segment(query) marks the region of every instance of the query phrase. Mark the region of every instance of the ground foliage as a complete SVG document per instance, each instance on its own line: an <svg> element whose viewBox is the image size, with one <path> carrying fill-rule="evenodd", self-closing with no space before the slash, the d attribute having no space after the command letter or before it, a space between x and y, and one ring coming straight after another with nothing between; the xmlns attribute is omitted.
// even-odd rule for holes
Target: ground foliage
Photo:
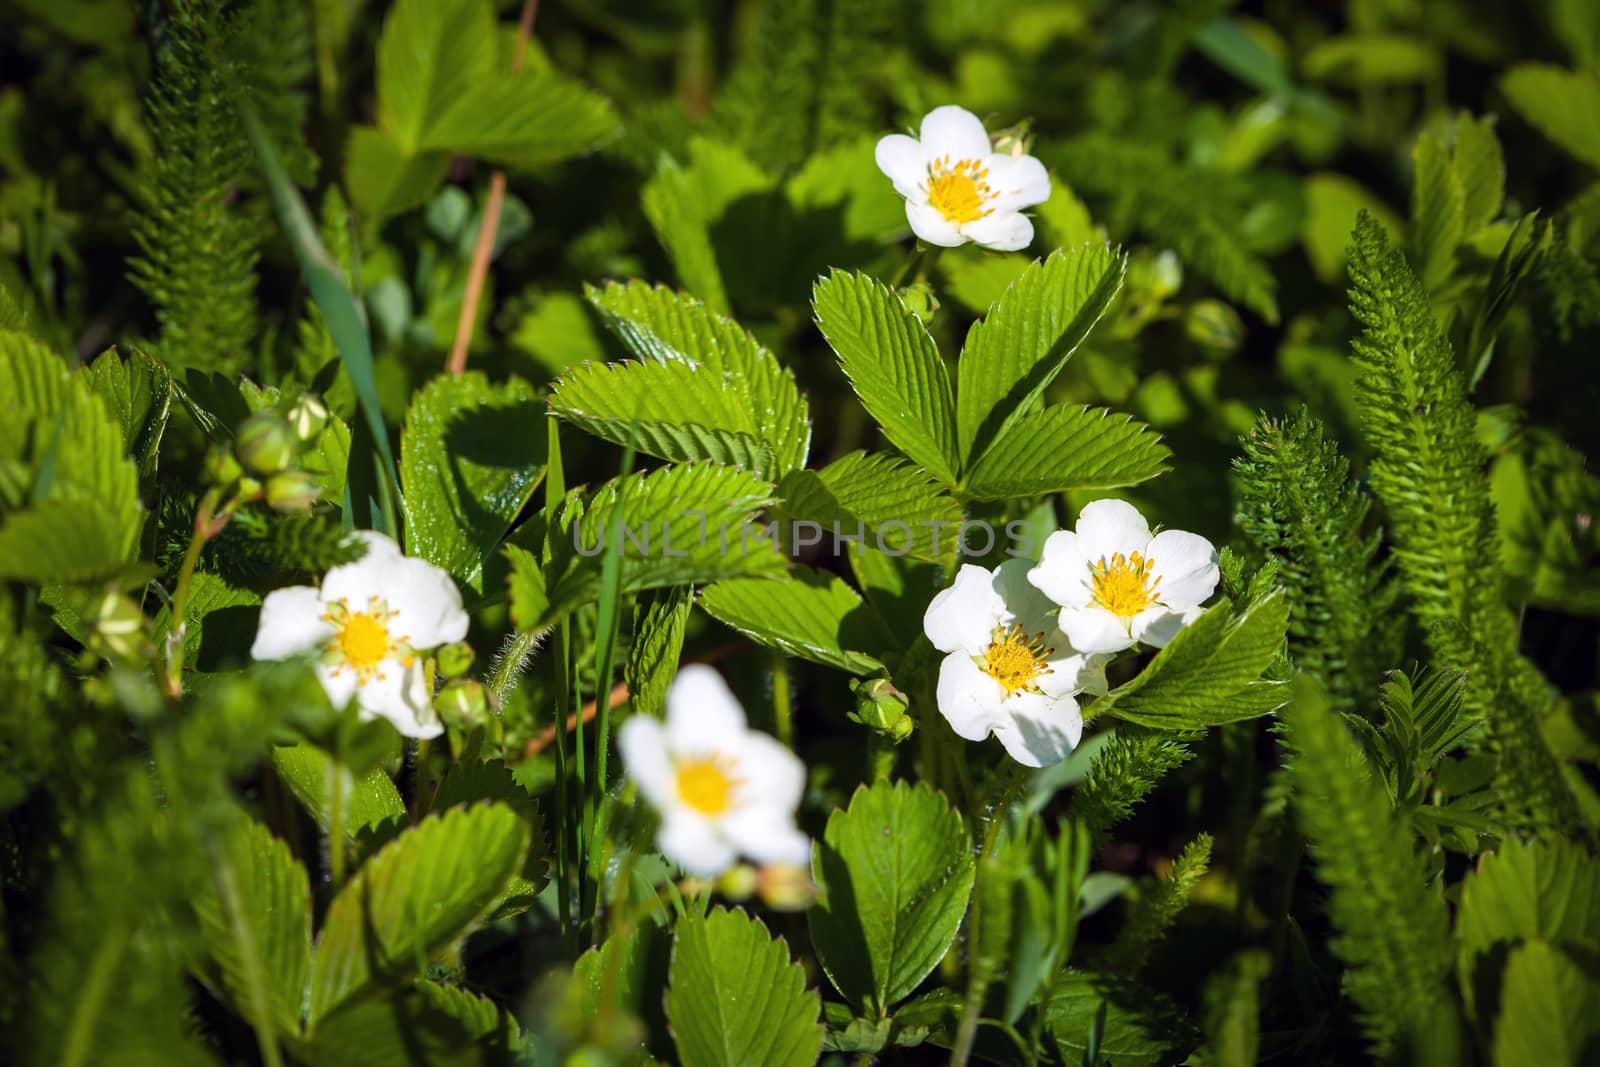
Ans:
<svg viewBox="0 0 1600 1067"><path fill-rule="evenodd" d="M524 53L512 0L0 0L0 742L0 1018L15 1062L47 1064L892 1063L1593 1063L1600 1054L1600 663L1594 348L1600 336L1600 11L1592 3L1139 3L835 0L729 3L544 2ZM1042 539L1107 492L1224 546L1219 602L1158 655L1120 660L1071 758L1034 773L954 736L937 712L922 611L960 563L1004 558L930 531L974 518ZM684 882L652 849L653 820L608 752L627 715L659 714L678 663L710 659L810 769L800 824L814 838L813 886ZM331 707L306 664L249 661L262 596L361 557L357 528L383 529L456 580L472 616L471 645L437 661L445 736L421 744ZM873 143L954 102L1043 159L1054 180L1027 253L916 250ZM461 376L445 375L486 210L499 218ZM765 518L845 525L861 542L705 538ZM630 554L615 543L625 525L675 549Z"/></svg>

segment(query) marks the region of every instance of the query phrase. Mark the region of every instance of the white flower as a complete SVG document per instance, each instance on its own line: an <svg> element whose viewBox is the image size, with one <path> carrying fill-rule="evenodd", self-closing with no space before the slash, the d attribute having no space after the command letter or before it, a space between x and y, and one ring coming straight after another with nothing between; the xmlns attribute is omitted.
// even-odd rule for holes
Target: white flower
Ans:
<svg viewBox="0 0 1600 1067"><path fill-rule="evenodd" d="M922 123L920 140L903 134L887 135L876 144L875 161L906 201L907 219L916 236L927 243L951 248L971 241L993 249L1011 251L1027 248L1033 238L1033 225L1019 210L1047 201L1051 192L1049 175L1035 157L994 152L983 124L975 115L957 106L942 106L928 113Z"/></svg>
<svg viewBox="0 0 1600 1067"><path fill-rule="evenodd" d="M395 542L380 533L363 531L366 553L359 561L331 568L319 588L302 586L279 589L265 597L251 654L257 660L281 659L305 652L321 652L316 671L332 702L341 708L354 696L363 718L385 717L405 736L428 739L442 733L418 652L463 639L470 623L457 588L447 572L423 560L405 557Z"/></svg>
<svg viewBox="0 0 1600 1067"><path fill-rule="evenodd" d="M626 720L618 734L618 747L628 772L663 819L657 842L660 852L692 875L710 878L728 869L741 854L758 863L810 864L810 841L793 823L805 784L805 766L789 749L770 736L748 730L744 710L719 674L703 664L683 667L668 690L666 723L642 714Z"/></svg>
<svg viewBox="0 0 1600 1067"><path fill-rule="evenodd" d="M1189 622L1202 613L1201 603L1213 594L1220 575L1214 546L1199 534L1167 529L1154 535L1138 510L1122 500L1106 499L1089 503L1082 509L1075 531L1057 531L1046 540L1039 565L1029 572L1028 580L1061 606L1058 623L1074 647L1090 652L1116 652L1140 642L1163 647Z"/></svg>
<svg viewBox="0 0 1600 1067"><path fill-rule="evenodd" d="M993 732L1015 761L1034 768L1061 761L1079 742L1084 724L1074 695L1080 691L1105 692L1104 664L1069 647L1048 616L1054 607L1026 582L1029 561L1012 558L992 571L970 564L961 567L952 586L933 598L924 616L924 629L932 644L947 655L941 667L937 688L938 707L958 736L979 742Z"/></svg>

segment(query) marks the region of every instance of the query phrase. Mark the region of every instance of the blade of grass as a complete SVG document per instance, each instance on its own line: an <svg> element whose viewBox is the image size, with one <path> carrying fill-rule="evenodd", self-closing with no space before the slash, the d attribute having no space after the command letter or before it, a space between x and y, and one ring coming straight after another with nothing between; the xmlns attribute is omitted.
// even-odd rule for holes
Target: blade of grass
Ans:
<svg viewBox="0 0 1600 1067"><path fill-rule="evenodd" d="M350 454L349 487L345 504L352 509L355 523L398 538L397 503L399 490L398 475L376 390L370 334L363 308L350 289L336 261L323 245L316 227L297 189L284 171L257 116L247 103L240 101L240 114L257 156L280 224L290 239L303 274L351 380L364 421L358 424Z"/></svg>
<svg viewBox="0 0 1600 1067"><path fill-rule="evenodd" d="M563 939L571 935L571 854L578 835L571 833L569 822L570 771L564 731L560 729L569 695L567 681L568 622L564 620L559 624L555 637L554 659L557 666L559 697L554 716L556 731L556 781L555 792L558 913ZM547 564L553 556L556 521L566 491L558 421L552 414L547 421L548 436L545 509L546 537L542 560Z"/></svg>

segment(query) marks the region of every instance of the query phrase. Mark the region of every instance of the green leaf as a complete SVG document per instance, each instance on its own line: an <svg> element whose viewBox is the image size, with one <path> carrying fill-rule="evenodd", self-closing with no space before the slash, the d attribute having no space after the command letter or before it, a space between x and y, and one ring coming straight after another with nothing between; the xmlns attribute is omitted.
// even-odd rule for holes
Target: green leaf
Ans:
<svg viewBox="0 0 1600 1067"><path fill-rule="evenodd" d="M1270 957L1264 951L1251 949L1238 953L1207 980L1203 996L1208 1062L1214 1062L1219 1067L1254 1067L1258 1063L1260 998L1259 985L1271 971Z"/></svg>
<svg viewBox="0 0 1600 1067"><path fill-rule="evenodd" d="M1272 699L1241 701L1234 699L1267 670L1283 642L1289 615L1288 599L1278 590L1235 616L1228 604L1217 604L1180 631L1137 677L1095 700L1083 713L1086 720L1108 713L1147 727L1169 730L1193 730L1268 713L1288 696L1276 682Z"/></svg>
<svg viewBox="0 0 1600 1067"><path fill-rule="evenodd" d="M676 928L664 1008L683 1067L741 1067L748 1064L805 1067L815 1063L821 1046L820 997L807 989L804 969L790 961L785 941L771 938L763 924L738 909L730 911L719 907L703 918L691 913L681 917Z"/></svg>
<svg viewBox="0 0 1600 1067"><path fill-rule="evenodd" d="M1490 121L1462 112L1456 126L1455 165L1463 191L1465 236L1469 237L1496 219L1500 212L1504 193L1505 165L1501 146Z"/></svg>
<svg viewBox="0 0 1600 1067"><path fill-rule="evenodd" d="M439 115L421 132L418 149L469 155L511 166L525 167L552 163L588 152L618 131L618 121L609 101L574 81L554 74L501 75L472 83L443 104Z"/></svg>
<svg viewBox="0 0 1600 1067"><path fill-rule="evenodd" d="M377 81L380 122L408 157L425 147L425 139L455 102L495 75L495 19L492 5L486 0L399 0L386 17L377 50Z"/></svg>
<svg viewBox="0 0 1600 1067"><path fill-rule="evenodd" d="M1122 1067L1179 1063L1196 1043L1195 1030L1174 1004L1155 990L1102 975L1070 970L1058 982L1045 1009L1045 1023L1063 1063L1088 1063L1089 1035L1099 1012L1105 1012L1097 1047L1104 1060Z"/></svg>
<svg viewBox="0 0 1600 1067"><path fill-rule="evenodd" d="M19 580L39 583L60 582L88 582L109 578L123 572L129 552L117 517L96 501L84 499L50 500L10 514L0 526L0 580Z"/></svg>
<svg viewBox="0 0 1600 1067"><path fill-rule="evenodd" d="M690 296L639 281L587 289L587 296L609 328L642 362L682 366L715 383L723 392L722 408L730 422L706 421L706 427L731 429L757 438L770 449L777 463L773 476L804 466L812 434L808 406L798 389L791 371L737 323ZM622 417L633 419L634 411L625 410Z"/></svg>
<svg viewBox="0 0 1600 1067"><path fill-rule="evenodd" d="M828 537L857 538L879 550L917 559L944 563L953 570L963 517L959 503L945 492L925 471L885 454L856 451L842 457L819 471L795 471L778 484L786 514L821 526Z"/></svg>
<svg viewBox="0 0 1600 1067"><path fill-rule="evenodd" d="M271 754L274 770L325 832L330 830L334 782L339 784L345 833L353 840L361 830L377 826L390 820L407 818L406 807L392 780L377 767L355 779L347 768L336 765L326 753L310 744L302 744L272 747Z"/></svg>
<svg viewBox="0 0 1600 1067"><path fill-rule="evenodd" d="M960 462L955 429L955 413L948 372L926 327L906 306L896 291L867 275L835 270L816 284L813 296L815 320L868 413L877 421L889 441L946 485L955 485Z"/></svg>
<svg viewBox="0 0 1600 1067"><path fill-rule="evenodd" d="M496 387L479 371L457 376L440 376L414 395L401 437L401 463L407 552L445 569L462 582L481 592L483 566L526 503L544 474L546 441L541 406L532 387L517 378Z"/></svg>
<svg viewBox="0 0 1600 1067"><path fill-rule="evenodd" d="M153 486L160 443L166 426L174 390L170 373L166 366L143 351L135 347L124 360L115 350L108 350L96 359L87 372L92 390L105 399L122 428L125 453L132 457L138 469L141 490L148 492Z"/></svg>
<svg viewBox="0 0 1600 1067"><path fill-rule="evenodd" d="M1095 326L1121 287L1126 258L1102 244L1058 251L1028 267L983 319L971 326L958 365L957 415L959 466L970 467L1020 417L1026 413Z"/></svg>
<svg viewBox="0 0 1600 1067"><path fill-rule="evenodd" d="M865 676L881 671L883 664L870 652L893 644L881 620L853 589L836 576L797 565L791 575L778 581L749 578L727 579L708 586L700 593L699 604L708 614L758 642L791 655Z"/></svg>
<svg viewBox="0 0 1600 1067"><path fill-rule="evenodd" d="M543 816L533 796L516 778L511 768L501 760L459 762L452 766L435 793L428 809L429 814L440 814L452 808L468 808L485 800L507 805L520 816L529 828L530 845L518 871L493 904L487 921L494 921L530 910L548 880L548 847Z"/></svg>
<svg viewBox="0 0 1600 1067"><path fill-rule="evenodd" d="M693 603L692 589L688 586L677 586L640 598L634 609L633 636L623 673L633 713L660 716L664 713L666 692L678 669L686 629Z"/></svg>
<svg viewBox="0 0 1600 1067"><path fill-rule="evenodd" d="M1306 254L1318 279L1327 285L1342 280L1349 237L1361 213L1366 212L1377 220L1390 235L1402 233L1402 222L1391 209L1364 186L1344 175L1335 173L1312 173L1304 179L1302 185L1306 208L1301 235Z"/></svg>
<svg viewBox="0 0 1600 1067"><path fill-rule="evenodd" d="M513 810L501 804L487 804L429 817L385 846L342 888L330 906L313 958L310 1016L313 1029L328 1014L376 985L418 973L435 954L464 933L495 901L518 870L528 843L528 827Z"/></svg>
<svg viewBox="0 0 1600 1067"><path fill-rule="evenodd" d="M1592 1063L1600 1044L1600 982L1571 954L1544 941L1534 940L1515 947L1508 958L1501 995L1501 1011L1494 1029L1493 1062L1497 1067L1521 1067L1525 1065L1578 1065Z"/></svg>
<svg viewBox="0 0 1600 1067"><path fill-rule="evenodd" d="M833 984L861 1013L884 1018L893 1004L910 994L946 955L965 913L974 882L974 865L962 820L944 797L925 784L879 782L856 790L847 809L830 814L823 840L814 847L813 870L820 895L807 916L819 961Z"/></svg>
<svg viewBox="0 0 1600 1067"><path fill-rule="evenodd" d="M351 131L346 149L345 180L352 204L369 228L379 227L387 219L428 202L448 172L448 153L439 152L410 155L382 128L356 125Z"/></svg>
<svg viewBox="0 0 1600 1067"><path fill-rule="evenodd" d="M1517 65L1501 77L1500 87L1523 118L1561 148L1593 167L1600 168L1600 76L1588 71L1571 71L1548 64L1527 63Z"/></svg>
<svg viewBox="0 0 1600 1067"><path fill-rule="evenodd" d="M292 1034L300 1030L310 974L311 944L310 888L307 873L286 844L260 823L241 817L213 854L212 885L195 899L195 908L209 953L221 971L222 985L236 1010L258 1024ZM264 1017L257 1017L256 993L263 997Z"/></svg>
<svg viewBox="0 0 1600 1067"><path fill-rule="evenodd" d="M966 477L962 495L975 500L1004 500L1073 490L1115 488L1146 481L1166 471L1171 454L1158 433L1127 416L1118 417L1104 408L1060 406L1021 415L985 447Z"/></svg>
<svg viewBox="0 0 1600 1067"><path fill-rule="evenodd" d="M723 277L712 242L710 229L731 203L743 197L771 190L774 181L735 147L697 137L689 143L690 166L685 167L664 156L657 171L642 190L642 209L668 255L680 283L718 313L728 314L730 307Z"/></svg>
<svg viewBox="0 0 1600 1067"><path fill-rule="evenodd" d="M1110 972L1130 976L1137 975L1148 959L1156 944L1177 919L1188 903L1195 886L1208 870L1213 842L1209 834L1200 834L1180 851L1171 868L1158 880L1141 882L1127 910L1124 924L1116 939L1098 958L1097 965Z"/></svg>
<svg viewBox="0 0 1600 1067"><path fill-rule="evenodd" d="M514 1019L494 1002L461 989L423 981L389 998L356 1002L340 1008L321 1021L310 1040L303 1043L299 1056L314 1067L343 1067L358 1063L368 1067L476 1067L480 1065L510 1065L519 1061L513 1054L521 1039Z"/></svg>
<svg viewBox="0 0 1600 1067"><path fill-rule="evenodd" d="M1451 160L1449 150L1438 136L1426 131L1416 142L1412 154L1415 170L1411 201L1412 232L1411 245L1418 272L1425 286L1433 290L1445 282L1454 270L1456 250L1463 238L1465 227L1465 195L1462 180Z"/></svg>

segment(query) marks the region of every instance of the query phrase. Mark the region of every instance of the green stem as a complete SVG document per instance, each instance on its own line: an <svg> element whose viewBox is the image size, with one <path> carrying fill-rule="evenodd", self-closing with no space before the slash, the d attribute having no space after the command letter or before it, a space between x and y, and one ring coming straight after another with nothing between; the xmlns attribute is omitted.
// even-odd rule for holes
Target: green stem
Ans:
<svg viewBox="0 0 1600 1067"><path fill-rule="evenodd" d="M129 940L129 930L120 922L102 933L101 939L82 981L77 987L74 1005L59 1063L61 1067L80 1067L87 1062L94 1041L99 1015L111 990L112 981Z"/></svg>
<svg viewBox="0 0 1600 1067"><path fill-rule="evenodd" d="M212 487L205 495L196 510L192 535L182 562L170 608L165 654L165 682L168 693L175 698L182 695L183 648L186 634L186 614L195 571L204 545L221 528L217 523L218 516L214 514L221 499L221 489ZM222 520L224 524L232 509L226 509Z"/></svg>
<svg viewBox="0 0 1600 1067"><path fill-rule="evenodd" d="M773 691L773 707L776 737L787 747L793 750L794 742L792 720L792 696L786 656L779 651L773 650L770 655Z"/></svg>

